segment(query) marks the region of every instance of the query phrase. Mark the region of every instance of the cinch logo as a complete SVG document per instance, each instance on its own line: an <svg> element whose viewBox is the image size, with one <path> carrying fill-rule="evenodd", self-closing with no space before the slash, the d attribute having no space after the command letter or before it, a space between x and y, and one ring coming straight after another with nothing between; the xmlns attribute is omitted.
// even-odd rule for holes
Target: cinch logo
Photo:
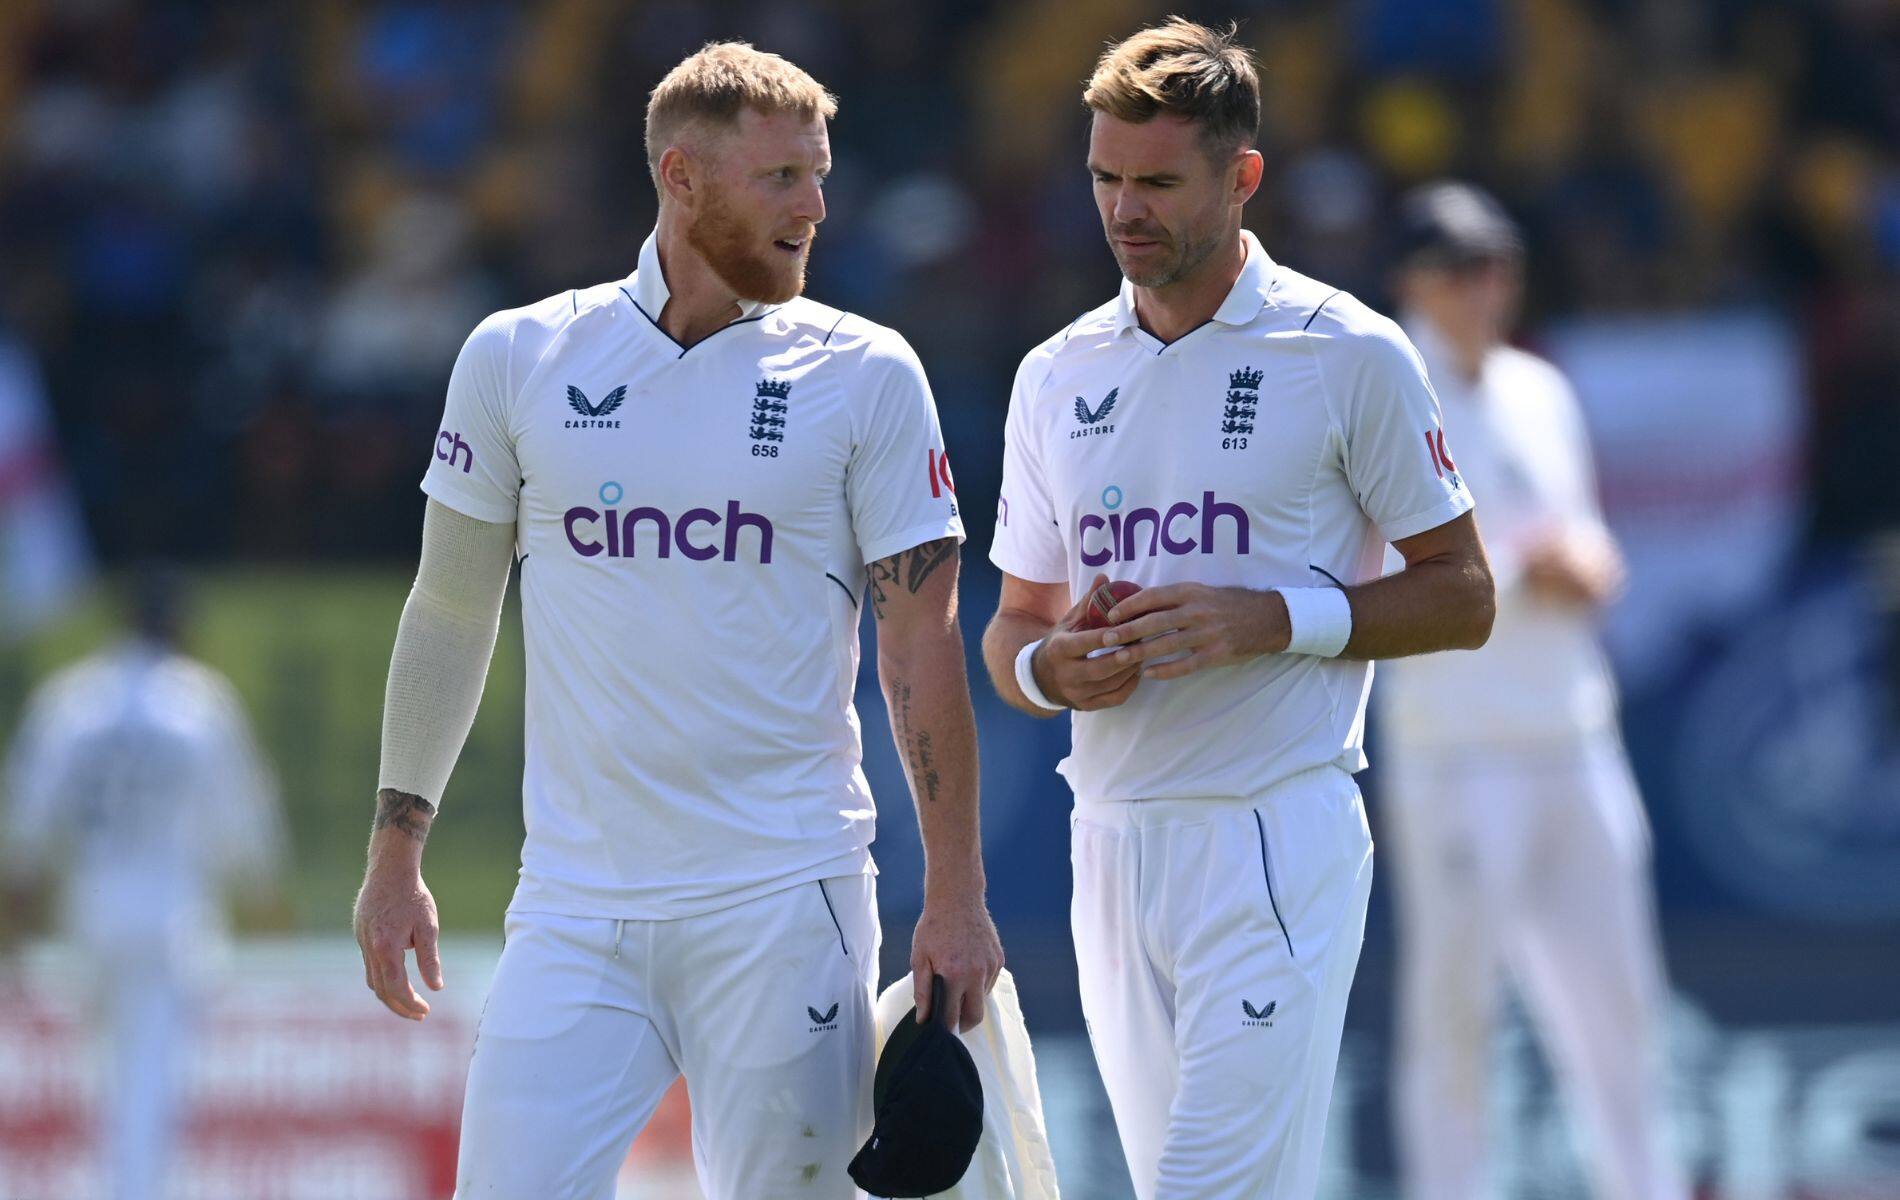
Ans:
<svg viewBox="0 0 1900 1200"><path fill-rule="evenodd" d="M1091 567L1165 554L1180 556L1197 551L1204 554L1215 554L1219 519L1226 518L1232 523L1234 553L1249 554L1250 520L1241 505L1219 501L1213 491L1205 491L1199 505L1189 501L1175 502L1163 510L1145 506L1117 513L1124 498L1120 488L1112 485L1104 490L1101 503L1111 512L1083 514L1078 523L1078 540L1081 564Z"/></svg>
<svg viewBox="0 0 1900 1200"><path fill-rule="evenodd" d="M439 460L447 462L452 466L456 466L457 458L461 458L461 468L466 474L471 472L473 458L472 447L464 441L459 433L443 430L438 435L435 445L435 457Z"/></svg>
<svg viewBox="0 0 1900 1200"><path fill-rule="evenodd" d="M691 508L675 518L655 507L641 506L622 512L615 507L625 494L619 483L609 481L599 490L604 509L579 506L568 509L564 515L564 529L571 547L582 556L637 557L642 526L649 527L649 554L668 559L675 548L682 556L699 562L717 558L730 563L739 557L740 530L750 527L757 533L757 562L770 564L774 527L765 516L745 511L737 500L726 501L724 514L708 508ZM696 527L716 528L723 523L725 527L720 544L697 543L692 536Z"/></svg>

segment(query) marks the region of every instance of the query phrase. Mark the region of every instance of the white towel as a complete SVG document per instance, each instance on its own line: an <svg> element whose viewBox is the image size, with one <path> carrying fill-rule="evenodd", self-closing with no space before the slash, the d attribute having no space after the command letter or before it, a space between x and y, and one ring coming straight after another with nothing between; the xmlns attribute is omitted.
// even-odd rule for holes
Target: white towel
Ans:
<svg viewBox="0 0 1900 1200"><path fill-rule="evenodd" d="M1005 969L986 999L984 1022L960 1034L976 1065L984 1093L983 1133L968 1172L955 1187L931 1200L1059 1200L1056 1174L1049 1146L1031 1045L1021 1014L1012 976ZM914 1006L914 987L908 973L881 993L876 1010L880 1050L893 1029Z"/></svg>

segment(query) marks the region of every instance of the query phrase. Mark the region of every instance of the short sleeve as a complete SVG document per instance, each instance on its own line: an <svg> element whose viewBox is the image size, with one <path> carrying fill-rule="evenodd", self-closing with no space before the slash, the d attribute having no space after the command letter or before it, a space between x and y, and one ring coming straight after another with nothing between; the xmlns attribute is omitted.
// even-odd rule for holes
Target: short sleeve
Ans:
<svg viewBox="0 0 1900 1200"><path fill-rule="evenodd" d="M1044 583L1067 582L1066 555L1030 415L1033 399L1032 367L1038 360L1032 356L1019 366L1006 418L1003 475L990 554L991 561L1000 569L1022 580Z"/></svg>
<svg viewBox="0 0 1900 1200"><path fill-rule="evenodd" d="M491 317L478 326L465 343L451 373L442 423L434 440L431 459L421 486L430 497L467 516L499 525L515 522L521 478L507 416L513 399L508 370L511 328L498 317Z"/></svg>
<svg viewBox="0 0 1900 1200"><path fill-rule="evenodd" d="M1330 384L1343 408L1345 475L1362 509L1388 542L1396 542L1444 524L1473 509L1473 499L1454 462L1441 411L1419 355L1395 324L1380 317L1381 325L1366 333L1337 340L1338 352L1327 369Z"/></svg>
<svg viewBox="0 0 1900 1200"><path fill-rule="evenodd" d="M900 336L889 333L870 348L864 361L870 400L861 413L845 486L853 531L863 561L867 564L933 540L951 536L962 542L964 531L934 401L920 361Z"/></svg>

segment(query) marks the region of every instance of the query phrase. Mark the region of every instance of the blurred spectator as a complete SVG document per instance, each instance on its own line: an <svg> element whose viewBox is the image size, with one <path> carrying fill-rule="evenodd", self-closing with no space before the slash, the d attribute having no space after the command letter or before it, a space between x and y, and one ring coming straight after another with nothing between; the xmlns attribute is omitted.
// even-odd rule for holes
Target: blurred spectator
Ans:
<svg viewBox="0 0 1900 1200"><path fill-rule="evenodd" d="M64 610L88 571L89 559L85 533L56 447L39 375L27 347L0 330L0 647L24 638Z"/></svg>

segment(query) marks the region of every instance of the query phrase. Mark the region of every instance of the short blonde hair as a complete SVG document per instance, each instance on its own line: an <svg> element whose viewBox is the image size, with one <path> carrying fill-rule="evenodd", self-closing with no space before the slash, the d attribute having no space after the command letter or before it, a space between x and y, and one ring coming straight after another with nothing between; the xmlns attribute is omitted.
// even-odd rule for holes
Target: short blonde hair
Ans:
<svg viewBox="0 0 1900 1200"><path fill-rule="evenodd" d="M646 114L646 142L649 165L657 186L659 159L687 126L696 123L727 128L736 125L740 111L749 108L766 115L790 113L802 119L833 118L837 100L810 75L782 56L759 50L743 41L709 43L674 67L652 91Z"/></svg>
<svg viewBox="0 0 1900 1200"><path fill-rule="evenodd" d="M1099 60L1082 98L1087 107L1122 121L1141 125L1163 112L1201 123L1203 136L1209 148L1222 153L1255 143L1260 123L1260 90L1252 53L1237 42L1238 25L1219 31L1174 15L1160 25L1146 28L1119 43L1110 45Z"/></svg>

